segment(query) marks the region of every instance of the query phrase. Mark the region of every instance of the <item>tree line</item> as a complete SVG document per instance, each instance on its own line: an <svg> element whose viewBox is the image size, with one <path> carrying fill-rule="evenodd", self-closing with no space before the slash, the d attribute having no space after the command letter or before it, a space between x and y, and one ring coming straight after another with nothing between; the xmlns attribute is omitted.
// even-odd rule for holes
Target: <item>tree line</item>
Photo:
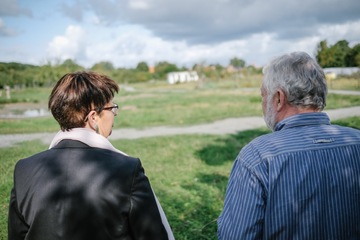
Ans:
<svg viewBox="0 0 360 240"><path fill-rule="evenodd" d="M235 57L229 60L229 66L223 66L219 64L204 64L206 63L195 64L192 68L180 67L173 63L163 61L156 63L154 67L150 68L147 63L143 61L139 62L135 68L115 68L112 62L104 61L94 64L90 69L86 69L70 58L61 63L55 64L48 63L41 66L11 62L10 63L0 62L0 89L6 86L15 87L49 87L54 85L58 79L67 73L82 70L90 70L100 72L109 76L120 84L139 82L144 82L152 80L165 80L168 72L193 70L197 72L202 79L212 79L217 80L233 78L237 78L251 74L259 74L263 70L254 66L246 66L246 62L242 59ZM349 47L349 43L345 40L339 41L330 47L325 39L317 45L316 59L322 67L360 67L360 43L353 47Z"/></svg>
<svg viewBox="0 0 360 240"><path fill-rule="evenodd" d="M66 73L75 71L88 70L99 72L109 76L120 84L139 82L144 82L152 80L165 80L167 76L167 73L177 71L197 71L200 77L212 79L221 79L230 78L234 74L225 67L218 64L212 64L208 65L204 64L195 64L192 68L178 67L176 64L165 61L157 62L152 70L145 61L139 62L135 68L115 68L111 62L103 61L95 64L90 68L88 69L78 64L73 59L68 59L61 63L53 65L49 63L41 66L11 62L10 63L0 62L0 88L4 88L4 86L17 87L48 87L52 86ZM235 57L231 59L229 64L233 66L235 70L250 73L256 72L261 74L261 69L258 69L252 66L245 67L245 61Z"/></svg>
<svg viewBox="0 0 360 240"><path fill-rule="evenodd" d="M317 47L316 58L320 66L324 68L335 67L360 67L360 44L356 44L355 46L351 47L349 46L349 42L345 40L341 40L333 45L328 45L327 41L325 39L319 43Z"/></svg>

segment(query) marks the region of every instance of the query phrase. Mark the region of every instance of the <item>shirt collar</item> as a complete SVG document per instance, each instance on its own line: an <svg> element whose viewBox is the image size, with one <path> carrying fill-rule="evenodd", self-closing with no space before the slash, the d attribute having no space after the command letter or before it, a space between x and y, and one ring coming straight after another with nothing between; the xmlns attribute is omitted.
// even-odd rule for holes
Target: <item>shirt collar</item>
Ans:
<svg viewBox="0 0 360 240"><path fill-rule="evenodd" d="M277 123L275 127L275 131L279 131L283 129L291 128L296 127L310 125L321 125L325 124L326 125L331 125L330 120L327 114L323 112L312 112L310 113L306 113L298 114L288 117Z"/></svg>

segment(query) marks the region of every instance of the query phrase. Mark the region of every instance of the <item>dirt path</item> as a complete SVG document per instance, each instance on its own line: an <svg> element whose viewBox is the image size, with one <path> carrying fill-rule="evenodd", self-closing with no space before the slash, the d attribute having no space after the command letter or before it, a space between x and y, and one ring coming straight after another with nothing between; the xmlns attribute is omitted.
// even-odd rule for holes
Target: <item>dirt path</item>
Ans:
<svg viewBox="0 0 360 240"><path fill-rule="evenodd" d="M212 134L214 135L231 134L246 130L262 127L266 127L262 117L245 117L243 118L231 118L217 121L210 123L191 126L178 127L164 126L141 129L125 128L127 129L114 129L112 134L109 139L111 140L122 139L133 139L149 137L185 134ZM0 135L0 148L10 147L20 142L35 140L40 140L45 144L49 144L56 133L35 133L33 134L24 134ZM329 116L331 120L335 120L353 116L360 116L360 106L348 108L331 110L325 111Z"/></svg>

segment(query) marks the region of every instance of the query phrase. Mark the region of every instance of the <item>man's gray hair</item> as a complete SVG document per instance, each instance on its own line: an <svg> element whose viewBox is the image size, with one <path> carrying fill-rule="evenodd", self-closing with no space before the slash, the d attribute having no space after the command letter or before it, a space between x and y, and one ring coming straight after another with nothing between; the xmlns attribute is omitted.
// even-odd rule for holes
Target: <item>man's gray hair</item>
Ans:
<svg viewBox="0 0 360 240"><path fill-rule="evenodd" d="M285 92L289 104L300 107L309 107L321 110L325 108L326 104L327 86L324 72L317 62L306 53L304 52L295 52L283 55L272 60L263 70L264 75L263 86L271 97L280 89Z"/></svg>

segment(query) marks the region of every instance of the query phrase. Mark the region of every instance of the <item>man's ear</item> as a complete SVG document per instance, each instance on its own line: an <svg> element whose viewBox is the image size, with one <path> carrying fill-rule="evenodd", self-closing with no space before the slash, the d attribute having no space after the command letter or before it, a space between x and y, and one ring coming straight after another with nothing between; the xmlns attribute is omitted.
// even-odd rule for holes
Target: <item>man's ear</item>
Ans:
<svg viewBox="0 0 360 240"><path fill-rule="evenodd" d="M282 90L278 90L276 93L276 98L275 96L276 104L276 109L278 112L282 110L285 106L287 103L287 98L285 94Z"/></svg>

